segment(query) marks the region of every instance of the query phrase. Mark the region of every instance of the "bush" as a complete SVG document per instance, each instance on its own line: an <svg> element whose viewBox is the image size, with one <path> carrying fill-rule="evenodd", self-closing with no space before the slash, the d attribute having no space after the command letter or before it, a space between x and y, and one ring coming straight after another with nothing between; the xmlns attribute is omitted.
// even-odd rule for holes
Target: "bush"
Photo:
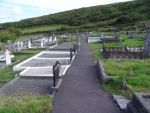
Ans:
<svg viewBox="0 0 150 113"><path fill-rule="evenodd" d="M122 24L131 23L131 18L128 16L126 15L125 15L118 17L116 20L116 24Z"/></svg>

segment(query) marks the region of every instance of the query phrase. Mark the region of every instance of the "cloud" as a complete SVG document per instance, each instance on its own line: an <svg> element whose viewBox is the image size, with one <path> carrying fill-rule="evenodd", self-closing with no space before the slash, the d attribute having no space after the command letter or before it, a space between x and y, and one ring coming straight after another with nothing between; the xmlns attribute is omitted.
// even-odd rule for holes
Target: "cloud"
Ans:
<svg viewBox="0 0 150 113"><path fill-rule="evenodd" d="M22 11L21 7L17 6L14 6L12 10L12 14L15 16L21 16L22 12Z"/></svg>
<svg viewBox="0 0 150 113"><path fill-rule="evenodd" d="M116 2L128 1L130 0L13 0L13 3L12 0L0 0L0 24L3 17L3 22L6 17L6 21L13 21L22 19L27 18L35 17L45 15L68 10L75 9L83 7L86 7L98 5L108 4Z"/></svg>

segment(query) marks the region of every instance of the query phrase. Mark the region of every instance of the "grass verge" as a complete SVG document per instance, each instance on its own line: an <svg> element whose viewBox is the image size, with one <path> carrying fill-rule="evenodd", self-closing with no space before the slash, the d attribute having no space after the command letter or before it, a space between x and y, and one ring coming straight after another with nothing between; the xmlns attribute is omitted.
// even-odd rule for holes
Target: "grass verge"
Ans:
<svg viewBox="0 0 150 113"><path fill-rule="evenodd" d="M110 60L104 59L100 52L101 46L101 44L99 43L90 43L89 45L92 51L93 56L95 59L96 60L101 60L103 63L105 71L107 75L113 77L113 81L108 83L103 84L102 87L108 91L112 93L117 94L123 95L130 98L132 93L135 92L149 92L150 90L150 59L144 60L130 60L132 61L126 60L120 61L114 60ZM123 78L125 78L127 82L127 84L131 86L133 88L131 89L122 89L121 86L121 82Z"/></svg>
<svg viewBox="0 0 150 113"><path fill-rule="evenodd" d="M29 96L27 97L0 97L0 113L51 113L52 109L52 97L48 96L35 96L29 97Z"/></svg>

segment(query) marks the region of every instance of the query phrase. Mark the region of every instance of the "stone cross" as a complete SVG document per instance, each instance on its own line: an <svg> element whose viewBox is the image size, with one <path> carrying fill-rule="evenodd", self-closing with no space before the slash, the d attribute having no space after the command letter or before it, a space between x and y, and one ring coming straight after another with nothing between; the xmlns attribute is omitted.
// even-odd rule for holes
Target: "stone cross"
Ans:
<svg viewBox="0 0 150 113"><path fill-rule="evenodd" d="M10 65L11 64L11 60L10 53L7 48L5 52L5 57L6 65Z"/></svg>

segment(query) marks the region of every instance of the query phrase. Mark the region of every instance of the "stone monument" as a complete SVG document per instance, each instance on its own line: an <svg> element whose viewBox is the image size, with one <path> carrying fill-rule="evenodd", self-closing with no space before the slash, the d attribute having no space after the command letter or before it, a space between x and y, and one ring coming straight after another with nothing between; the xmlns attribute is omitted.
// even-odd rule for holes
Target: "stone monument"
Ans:
<svg viewBox="0 0 150 113"><path fill-rule="evenodd" d="M31 48L31 42L32 41L28 40L28 48Z"/></svg>
<svg viewBox="0 0 150 113"><path fill-rule="evenodd" d="M7 48L5 52L5 57L6 65L10 65L11 64L11 60L10 53Z"/></svg>
<svg viewBox="0 0 150 113"><path fill-rule="evenodd" d="M144 56L147 58L150 54L150 28L148 32L148 33L146 37L147 37L144 44Z"/></svg>
<svg viewBox="0 0 150 113"><path fill-rule="evenodd" d="M45 47L44 46L44 41L45 40L41 39L41 48Z"/></svg>

